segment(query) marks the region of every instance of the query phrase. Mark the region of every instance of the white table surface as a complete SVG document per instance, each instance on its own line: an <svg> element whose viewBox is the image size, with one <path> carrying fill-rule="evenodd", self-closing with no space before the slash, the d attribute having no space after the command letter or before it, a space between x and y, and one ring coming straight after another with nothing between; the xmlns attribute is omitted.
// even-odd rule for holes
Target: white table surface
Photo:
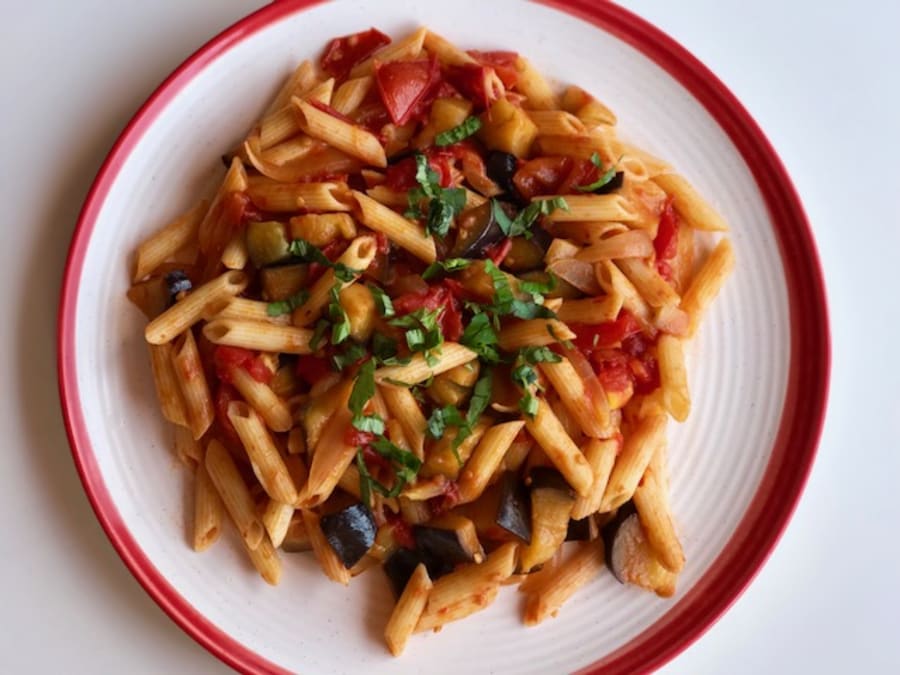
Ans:
<svg viewBox="0 0 900 675"><path fill-rule="evenodd" d="M622 0L624 4L668 32L713 69L746 105L778 149L802 196L818 240L830 298L834 360L830 409L816 467L790 527L757 580L727 614L699 641L663 670L667 673L900 673L900 572L900 482L900 393L898 266L900 226L900 4L894 1ZM0 289L8 319L0 323L2 352L0 430L0 673L223 673L229 671L177 628L131 578L95 521L72 464L58 406L55 365L56 307L65 254L80 204L111 143L146 96L178 64L209 37L263 3L258 0L159 0L140 2L46 0L28 3L3 2L7 19L0 30L2 115Z"/></svg>

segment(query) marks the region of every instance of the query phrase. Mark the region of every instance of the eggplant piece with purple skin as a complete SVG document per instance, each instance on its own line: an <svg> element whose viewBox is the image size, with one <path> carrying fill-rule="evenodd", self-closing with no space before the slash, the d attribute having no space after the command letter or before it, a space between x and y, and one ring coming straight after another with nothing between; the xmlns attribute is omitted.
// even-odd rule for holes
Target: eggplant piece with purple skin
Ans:
<svg viewBox="0 0 900 675"><path fill-rule="evenodd" d="M558 471L549 467L535 467L529 474L531 490L531 522L532 538L529 546L521 551L519 564L521 572L528 572L549 560L566 539L571 514L575 501L574 491Z"/></svg>
<svg viewBox="0 0 900 675"><path fill-rule="evenodd" d="M569 522L565 541L591 541L597 538L599 531L595 519L591 516L576 520L572 518Z"/></svg>
<svg viewBox="0 0 900 675"><path fill-rule="evenodd" d="M322 516L320 522L322 530L327 540L346 568L352 568L368 551L374 543L377 529L371 512L368 507L361 503L356 503L332 514Z"/></svg>
<svg viewBox="0 0 900 675"><path fill-rule="evenodd" d="M416 567L424 561L421 555L418 551L405 548L399 548L386 560L383 566L385 572L390 582L396 597L400 596L405 588Z"/></svg>
<svg viewBox="0 0 900 675"><path fill-rule="evenodd" d="M505 472L500 480L500 498L495 521L497 525L528 543L531 543L531 519L529 494L524 485L513 472Z"/></svg>
<svg viewBox="0 0 900 675"><path fill-rule="evenodd" d="M633 502L628 502L621 507L613 520L606 524L602 530L607 565L615 577L623 584L631 584L654 592L661 597L669 597L674 594L677 575L665 568L659 560L648 540Z"/></svg>
<svg viewBox="0 0 900 675"><path fill-rule="evenodd" d="M170 299L170 304L174 303L178 294L192 290L192 283L190 279L183 270L172 270L164 276L164 280Z"/></svg>
<svg viewBox="0 0 900 675"><path fill-rule="evenodd" d="M506 236L501 229L494 216L491 200L477 207L464 211L457 219L456 239L447 256L453 258L483 258L486 248L503 240ZM516 211L515 207L507 203L499 202L504 211L511 219L515 217Z"/></svg>
<svg viewBox="0 0 900 675"><path fill-rule="evenodd" d="M490 152L487 157L485 163L485 170L488 177L497 184L499 188L509 195L516 195L517 193L513 179L514 175L518 168L518 159L512 154L496 150Z"/></svg>

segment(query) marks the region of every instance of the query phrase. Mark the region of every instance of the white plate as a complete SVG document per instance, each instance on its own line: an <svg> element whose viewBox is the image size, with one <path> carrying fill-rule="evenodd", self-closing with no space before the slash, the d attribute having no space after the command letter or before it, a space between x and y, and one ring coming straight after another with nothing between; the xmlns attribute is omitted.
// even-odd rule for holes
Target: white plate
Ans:
<svg viewBox="0 0 900 675"><path fill-rule="evenodd" d="M374 7L359 0L316 5L299 0L276 3L241 21L205 46L167 80L135 117L108 158L85 205L73 242L64 283L59 328L60 388L75 461L97 515L126 564L154 598L189 633L224 661L244 671L362 672L561 672L591 667L626 672L658 666L696 638L732 602L764 561L790 516L812 462L823 414L828 374L828 329L821 277L809 229L794 190L768 142L733 96L699 63L659 31L614 5L580 0L557 3L565 9L511 0L424 3L418 0L385 0ZM425 23L465 48L517 50L558 81L576 83L595 93L617 113L624 136L675 164L731 223L738 269L708 315L692 349L690 380L695 406L686 425L669 425L673 504L688 559L677 596L669 601L617 583L609 573L579 592L554 619L532 629L521 626L520 599L511 587L486 611L435 634L415 637L399 662L388 655L379 638L393 601L380 574L364 575L346 589L325 580L309 555L286 555L282 585L271 589L252 571L234 541L227 540L198 556L187 545L184 476L171 457L169 434L158 413L143 340L143 318L126 302L129 258L137 243L212 188L224 172L217 158L243 136L285 76L301 58L317 56L328 38L375 26L395 36Z"/></svg>

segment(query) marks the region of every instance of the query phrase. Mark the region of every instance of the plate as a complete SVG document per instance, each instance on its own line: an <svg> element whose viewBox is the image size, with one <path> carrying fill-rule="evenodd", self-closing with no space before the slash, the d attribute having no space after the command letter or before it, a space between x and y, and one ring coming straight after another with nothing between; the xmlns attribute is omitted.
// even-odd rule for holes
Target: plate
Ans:
<svg viewBox="0 0 900 675"><path fill-rule="evenodd" d="M822 278L809 226L788 176L766 138L734 96L698 61L656 28L613 4L577 0L542 2L456 0L452 3L387 0L374 5L357 0L323 4L285 0L252 14L210 41L169 77L137 113L107 158L84 205L71 246L61 298L58 341L60 393L74 459L94 511L120 556L144 588L185 631L226 663L244 672L509 672L631 672L657 668L697 638L732 603L762 565L786 526L812 464L824 414L829 368L828 324ZM224 172L216 159L242 137L298 60L317 55L328 38L375 26L395 36L424 23L465 48L520 50L551 78L584 86L617 112L622 135L673 163L730 222L738 268L707 317L691 349L690 380L695 405L688 423L670 426L672 501L688 560L676 597L669 601L617 583L608 573L577 593L554 619L532 629L520 625L520 600L511 588L486 611L437 633L414 638L400 661L389 657L379 638L393 601L379 575L364 575L346 589L324 579L310 556L286 555L282 585L268 588L249 567L235 541L225 540L202 555L189 550L185 518L186 482L169 449L171 439L157 411L143 339L143 319L125 300L130 255L138 241L211 189Z"/></svg>

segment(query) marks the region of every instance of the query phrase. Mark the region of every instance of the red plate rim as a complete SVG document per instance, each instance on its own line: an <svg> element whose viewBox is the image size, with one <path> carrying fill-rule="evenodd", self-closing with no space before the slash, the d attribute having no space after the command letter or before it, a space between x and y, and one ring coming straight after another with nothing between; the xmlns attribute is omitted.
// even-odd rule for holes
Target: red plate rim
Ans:
<svg viewBox="0 0 900 675"><path fill-rule="evenodd" d="M634 673L655 670L692 644L733 604L765 563L790 520L812 467L825 416L830 370L830 345L827 305L823 277L811 229L793 184L766 136L732 93L703 64L666 34L632 13L612 3L593 0L535 0L593 24L638 49L683 85L709 112L733 142L753 174L772 219L781 254L788 292L791 333L791 357L785 403L772 455L755 496L731 538L702 579L659 620L623 646L580 671L584 673ZM75 464L94 512L120 557L144 589L184 631L226 664L246 673L288 673L237 641L211 623L167 582L129 532L104 482L86 429L77 382L75 328L78 288L87 248L96 220L109 191L126 158L171 99L205 67L237 43L286 16L318 4L323 0L280 0L246 16L201 47L159 86L121 133L97 175L80 214L71 243L62 285L57 337L59 389L63 414Z"/></svg>

